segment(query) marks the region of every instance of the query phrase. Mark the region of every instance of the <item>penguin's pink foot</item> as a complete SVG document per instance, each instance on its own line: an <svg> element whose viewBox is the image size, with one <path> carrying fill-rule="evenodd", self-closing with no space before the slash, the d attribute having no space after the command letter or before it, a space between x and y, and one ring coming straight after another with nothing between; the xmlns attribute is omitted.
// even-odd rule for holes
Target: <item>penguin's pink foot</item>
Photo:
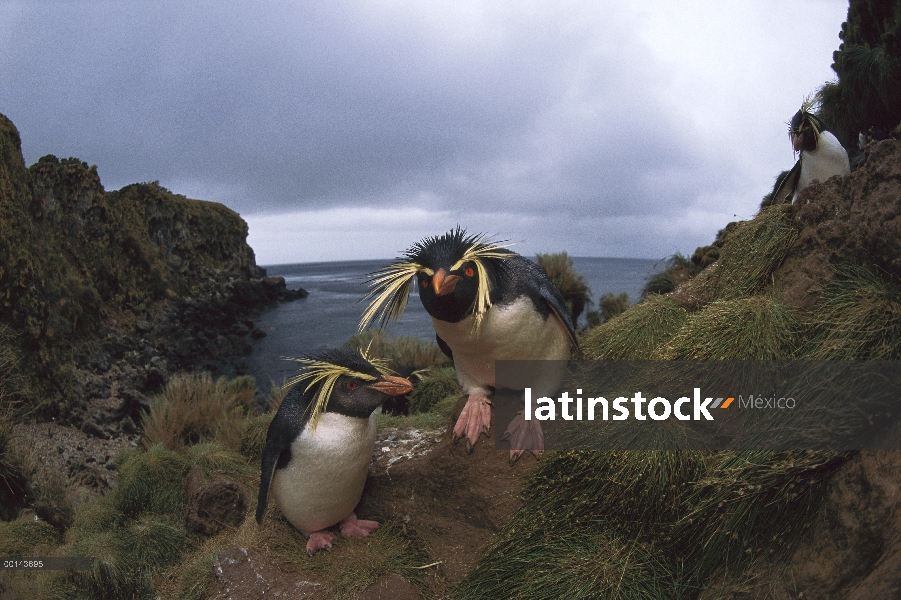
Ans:
<svg viewBox="0 0 901 600"><path fill-rule="evenodd" d="M474 446L482 433L487 434L489 430L491 421L491 402L484 394L471 394L468 398L454 428L453 435L454 443L462 437L466 437L467 447L467 452L471 453Z"/></svg>
<svg viewBox="0 0 901 600"><path fill-rule="evenodd" d="M311 555L320 550L331 550L335 537L333 534L323 531L317 531L310 534L306 547L307 552Z"/></svg>
<svg viewBox="0 0 901 600"><path fill-rule="evenodd" d="M542 429L540 423L536 420L532 420L526 421L523 416L523 412L519 411L513 418L504 434L503 439L509 440L511 450L509 461L512 466L524 452L529 451L536 456L540 455L544 450L544 438Z"/></svg>
<svg viewBox="0 0 901 600"><path fill-rule="evenodd" d="M341 523L340 528L341 534L346 537L367 537L379 527L379 522L368 520L358 520L353 513Z"/></svg>

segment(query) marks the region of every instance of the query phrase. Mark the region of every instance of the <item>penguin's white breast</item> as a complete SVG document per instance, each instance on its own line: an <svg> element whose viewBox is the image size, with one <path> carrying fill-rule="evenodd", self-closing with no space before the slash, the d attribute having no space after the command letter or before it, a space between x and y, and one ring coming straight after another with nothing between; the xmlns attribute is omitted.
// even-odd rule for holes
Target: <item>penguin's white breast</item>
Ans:
<svg viewBox="0 0 901 600"><path fill-rule="evenodd" d="M353 418L330 412L320 413L316 428L307 427L291 445L291 459L286 467L276 470L273 478L272 495L285 517L296 527L306 534L334 525L351 514L361 497L375 441L375 412L367 419Z"/></svg>
<svg viewBox="0 0 901 600"><path fill-rule="evenodd" d="M454 355L454 363L464 390L469 393L474 387L495 386L494 360L565 360L569 358L571 342L566 326L552 313L546 320L537 312L530 298L522 297L509 304L492 306L486 313L478 330L473 330L473 318L469 317L455 324L432 319L436 332L450 347Z"/></svg>
<svg viewBox="0 0 901 600"><path fill-rule="evenodd" d="M847 153L835 136L828 132L822 132L819 147L812 152L804 151L801 160L801 170L797 187L798 193L815 181L824 182L834 175L846 175L850 173L850 166Z"/></svg>

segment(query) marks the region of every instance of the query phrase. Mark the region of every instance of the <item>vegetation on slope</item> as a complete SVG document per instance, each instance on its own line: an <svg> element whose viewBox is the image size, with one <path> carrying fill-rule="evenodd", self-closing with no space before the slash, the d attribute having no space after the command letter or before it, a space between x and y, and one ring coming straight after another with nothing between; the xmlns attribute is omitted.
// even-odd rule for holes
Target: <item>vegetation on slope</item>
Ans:
<svg viewBox="0 0 901 600"><path fill-rule="evenodd" d="M485 593L508 598L571 597L650 598L691 598L710 588L739 589L743 576L759 565L770 571L791 555L819 509L830 477L850 457L846 452L746 451L701 452L683 451L628 451L560 452L547 456L522 493L523 505L486 550L485 556L455 591L460 599L483 597ZM901 283L894 271L848 261L886 262L867 253L831 254L833 280L822 284L812 308L803 309L790 305L776 292L774 275L796 245L805 226L796 219L797 206L763 208L755 219L732 225L722 238L718 261L668 295L653 294L621 315L587 331L580 340L586 358L616 360L897 359L901 350ZM871 240L896 239L882 220L871 229L852 232L861 238L845 242L854 248L868 248ZM872 166L874 177L891 177L898 167ZM831 208L817 219L834 219L848 209ZM862 189L854 186L833 185L839 193ZM565 547L571 551L566 561L557 554Z"/></svg>
<svg viewBox="0 0 901 600"><path fill-rule="evenodd" d="M22 157L19 135L12 123L0 114L0 326L11 328L22 375L19 385L10 393L20 410L41 418L65 418L70 408L66 399L73 397L74 344L91 336L98 322L112 315L141 315L155 303L187 292L214 272L248 273L255 266L252 250L246 245L247 225L236 213L216 203L189 200L153 183L131 185L114 192L104 191L95 168L73 158L60 160L49 154L26 170Z"/></svg>

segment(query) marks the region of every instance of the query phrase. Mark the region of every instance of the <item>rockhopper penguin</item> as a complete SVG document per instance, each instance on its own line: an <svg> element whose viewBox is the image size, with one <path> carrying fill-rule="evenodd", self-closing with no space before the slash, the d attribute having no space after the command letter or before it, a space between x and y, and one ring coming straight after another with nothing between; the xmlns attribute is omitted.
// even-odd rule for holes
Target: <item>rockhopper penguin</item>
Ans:
<svg viewBox="0 0 901 600"><path fill-rule="evenodd" d="M379 526L375 521L358 520L353 512L361 497L376 438L375 411L388 397L409 393L413 388L408 380L388 374L382 362L366 358L365 353L348 350L333 350L314 357L292 359L304 365L304 370L285 385L290 387L270 425L262 457L260 486L256 517L259 524L264 516L270 491L276 503L289 522L310 538L306 546L308 552L331 548L335 536L323 530L340 522L340 532L346 536L367 536ZM306 386L296 384L308 382Z"/></svg>
<svg viewBox="0 0 901 600"><path fill-rule="evenodd" d="M453 360L458 379L468 399L454 429L454 440L465 436L470 453L481 434L488 432L491 416L491 398L495 383L495 360L569 360L572 347L578 348L574 326L562 295L544 271L533 262L480 235L469 235L458 227L444 235L425 238L405 251L403 257L374 273L370 279L371 289L365 298L372 300L361 320L360 331L376 319L383 326L403 314L412 284L417 286L420 300L432 319L438 345ZM537 420L524 421L519 414L504 434L511 442L511 463L525 450L536 452L543 450L543 437Z"/></svg>
<svg viewBox="0 0 901 600"><path fill-rule="evenodd" d="M847 152L835 136L827 130L825 124L811 112L819 97L805 99L800 110L796 112L789 124L789 135L794 151L801 153L795 165L781 181L777 182L772 202L777 205L787 201L794 203L803 189L816 180L823 182L835 175L850 175L850 164Z"/></svg>

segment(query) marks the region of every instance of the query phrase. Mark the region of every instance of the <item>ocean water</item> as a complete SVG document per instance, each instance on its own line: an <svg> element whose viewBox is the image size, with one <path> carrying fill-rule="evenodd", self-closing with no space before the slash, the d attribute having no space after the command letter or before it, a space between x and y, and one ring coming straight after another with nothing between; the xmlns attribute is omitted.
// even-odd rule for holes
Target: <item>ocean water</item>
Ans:
<svg viewBox="0 0 901 600"><path fill-rule="evenodd" d="M279 265L266 267L268 275L284 277L289 289L303 288L309 292L308 298L280 304L264 312L256 325L268 335L253 342L254 350L248 362L251 372L257 379L262 389L268 389L270 382L280 384L296 368L296 364L282 359L341 345L357 331L359 319L366 305L360 301L366 292L367 275L390 262L390 260L375 260ZM605 293L628 293L633 303L637 301L648 275L662 267L662 261L645 259L593 258L573 257L574 267L588 280L595 302ZM388 330L393 336L409 336L433 340L435 335L430 320L414 290L401 319L389 325Z"/></svg>

